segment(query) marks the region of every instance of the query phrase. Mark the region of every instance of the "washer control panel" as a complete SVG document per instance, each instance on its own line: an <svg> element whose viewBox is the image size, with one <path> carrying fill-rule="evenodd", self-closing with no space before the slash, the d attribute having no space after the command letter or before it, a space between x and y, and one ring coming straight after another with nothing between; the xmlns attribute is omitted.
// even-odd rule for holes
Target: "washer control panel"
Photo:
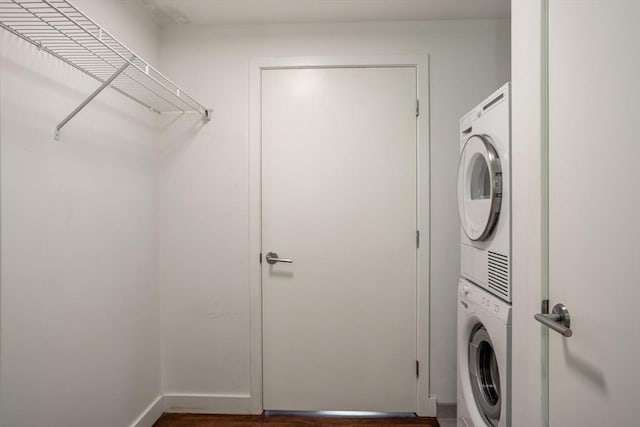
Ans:
<svg viewBox="0 0 640 427"><path fill-rule="evenodd" d="M508 324L511 324L511 306L503 301L487 292L483 289L465 279L461 278L459 282L459 300L467 307L474 305L478 308L493 315Z"/></svg>

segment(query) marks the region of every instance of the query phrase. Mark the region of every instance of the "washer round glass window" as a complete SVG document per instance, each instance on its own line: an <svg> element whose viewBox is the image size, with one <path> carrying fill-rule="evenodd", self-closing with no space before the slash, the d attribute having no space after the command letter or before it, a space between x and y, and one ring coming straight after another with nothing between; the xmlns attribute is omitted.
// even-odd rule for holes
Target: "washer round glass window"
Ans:
<svg viewBox="0 0 640 427"><path fill-rule="evenodd" d="M500 419L501 405L501 397L500 374L496 357L492 342L486 328L479 324L471 335L469 342L469 372L474 398L480 413L491 426L497 427Z"/></svg>

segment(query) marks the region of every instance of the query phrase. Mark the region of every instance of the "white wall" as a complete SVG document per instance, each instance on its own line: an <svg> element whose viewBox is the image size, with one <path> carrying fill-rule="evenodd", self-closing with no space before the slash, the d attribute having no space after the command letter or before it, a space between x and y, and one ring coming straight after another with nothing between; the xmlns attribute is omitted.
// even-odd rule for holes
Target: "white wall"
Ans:
<svg viewBox="0 0 640 427"><path fill-rule="evenodd" d="M161 64L166 73L215 111L212 122L200 129L196 122L185 120L165 124L160 175L160 268L163 332L163 390L168 393L209 395L219 397L248 396L250 388L249 350L248 143L248 66L250 57L409 54L430 54L431 100L432 193L431 328L431 389L440 402L456 402L455 363L456 288L459 271L459 251L456 188L458 148L458 118L510 78L510 21L500 20L466 21L248 26L173 26L162 29Z"/></svg>
<svg viewBox="0 0 640 427"><path fill-rule="evenodd" d="M10 427L79 427L92 426L117 427L131 425L160 394L160 343L157 271L157 117L122 95L108 91L102 94L63 129L60 143L53 142L54 126L84 99L98 85L86 76L5 31L0 31L0 57L1 231L1 304L0 425ZM132 2L75 0L75 4L154 64L158 54L158 29Z"/></svg>

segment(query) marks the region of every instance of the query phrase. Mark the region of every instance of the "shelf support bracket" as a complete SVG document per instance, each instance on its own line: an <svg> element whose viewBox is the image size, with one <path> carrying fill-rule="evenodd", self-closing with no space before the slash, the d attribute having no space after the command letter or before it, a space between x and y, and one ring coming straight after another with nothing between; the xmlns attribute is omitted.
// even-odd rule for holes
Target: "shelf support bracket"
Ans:
<svg viewBox="0 0 640 427"><path fill-rule="evenodd" d="M130 61L127 61L111 76L100 85L96 90L65 118L56 126L54 139L58 142L60 134L60 130L88 104L100 93L112 83L131 63Z"/></svg>

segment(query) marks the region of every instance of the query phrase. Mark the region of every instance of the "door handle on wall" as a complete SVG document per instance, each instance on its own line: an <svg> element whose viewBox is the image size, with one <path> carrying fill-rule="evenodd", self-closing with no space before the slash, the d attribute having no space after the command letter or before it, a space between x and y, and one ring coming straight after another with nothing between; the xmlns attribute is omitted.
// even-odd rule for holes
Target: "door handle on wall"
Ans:
<svg viewBox="0 0 640 427"><path fill-rule="evenodd" d="M283 258L279 258L277 253L273 252L270 252L266 254L265 258L268 264L275 264L279 262L284 263L293 263L292 259Z"/></svg>
<svg viewBox="0 0 640 427"><path fill-rule="evenodd" d="M571 325L569 312L564 304L559 303L554 306L551 314L535 314L534 318L544 325L566 337L571 337L572 335Z"/></svg>

